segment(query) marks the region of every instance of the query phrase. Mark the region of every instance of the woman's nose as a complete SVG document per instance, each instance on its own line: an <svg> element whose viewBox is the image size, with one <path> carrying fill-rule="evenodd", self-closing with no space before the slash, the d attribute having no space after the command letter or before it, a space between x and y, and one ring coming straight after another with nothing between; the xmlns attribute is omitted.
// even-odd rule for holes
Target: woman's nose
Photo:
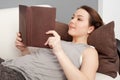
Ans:
<svg viewBox="0 0 120 80"><path fill-rule="evenodd" d="M70 23L75 23L76 19L74 18L75 19L71 19Z"/></svg>
<svg viewBox="0 0 120 80"><path fill-rule="evenodd" d="M73 19L71 19L69 23L69 25L71 25L75 23L75 20Z"/></svg>

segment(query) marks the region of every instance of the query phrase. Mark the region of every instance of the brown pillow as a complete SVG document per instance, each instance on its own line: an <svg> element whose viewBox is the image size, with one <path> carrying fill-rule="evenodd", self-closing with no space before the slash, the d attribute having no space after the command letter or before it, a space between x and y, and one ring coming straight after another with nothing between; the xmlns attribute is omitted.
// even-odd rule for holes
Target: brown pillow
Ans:
<svg viewBox="0 0 120 80"><path fill-rule="evenodd" d="M114 23L113 21L109 23L103 26L102 26L94 31L89 37L88 40L88 44L93 45L97 50L99 54L99 67L98 72L108 75L114 78L118 75L117 74L116 72L118 71L118 57L117 53L116 42L114 32ZM68 29L68 25L64 23L58 22L56 22L56 31L58 32L62 39L63 40L71 41L73 39L68 35L67 31Z"/></svg>
<svg viewBox="0 0 120 80"><path fill-rule="evenodd" d="M118 63L119 65L118 61L118 57L119 58L117 53L116 38L115 40L114 29L114 23L113 21L107 24L102 26L94 31L88 38L88 44L93 45L97 50L99 54L99 65L98 72L108 75L114 78L117 76L118 68Z"/></svg>
<svg viewBox="0 0 120 80"><path fill-rule="evenodd" d="M68 25L64 23L56 21L56 25L55 30L61 37L61 39L67 41L71 41L72 39L72 38L68 33Z"/></svg>

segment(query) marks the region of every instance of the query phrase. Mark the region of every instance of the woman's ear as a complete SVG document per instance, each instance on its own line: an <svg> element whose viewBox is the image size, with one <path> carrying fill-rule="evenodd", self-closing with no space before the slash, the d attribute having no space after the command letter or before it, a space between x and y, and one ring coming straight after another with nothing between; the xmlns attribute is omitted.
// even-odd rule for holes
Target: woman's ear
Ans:
<svg viewBox="0 0 120 80"><path fill-rule="evenodd" d="M88 34L89 34L93 32L95 27L94 26L90 26L88 30Z"/></svg>

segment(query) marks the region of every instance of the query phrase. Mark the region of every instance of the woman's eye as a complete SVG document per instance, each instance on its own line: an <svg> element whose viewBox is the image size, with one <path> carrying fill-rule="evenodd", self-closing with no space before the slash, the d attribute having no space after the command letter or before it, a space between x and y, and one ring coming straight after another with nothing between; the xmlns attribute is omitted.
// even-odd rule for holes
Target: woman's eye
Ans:
<svg viewBox="0 0 120 80"><path fill-rule="evenodd" d="M81 21L81 19L79 18L76 20Z"/></svg>
<svg viewBox="0 0 120 80"><path fill-rule="evenodd" d="M74 17L71 17L71 19L74 19Z"/></svg>

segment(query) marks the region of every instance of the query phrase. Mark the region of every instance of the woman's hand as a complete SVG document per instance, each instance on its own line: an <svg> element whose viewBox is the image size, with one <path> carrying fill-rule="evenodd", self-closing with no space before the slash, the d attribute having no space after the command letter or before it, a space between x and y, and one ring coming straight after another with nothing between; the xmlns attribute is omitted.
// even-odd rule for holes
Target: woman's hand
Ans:
<svg viewBox="0 0 120 80"><path fill-rule="evenodd" d="M48 38L48 39L45 43L45 45L49 45L49 47L53 49L54 54L58 53L62 48L61 47L61 40L59 35L56 31L52 30L49 31L45 33L48 34L52 34L53 36Z"/></svg>
<svg viewBox="0 0 120 80"><path fill-rule="evenodd" d="M28 54L29 52L28 48L26 46L22 41L21 34L19 33L17 33L17 35L15 43L16 47L22 52L22 55Z"/></svg>

